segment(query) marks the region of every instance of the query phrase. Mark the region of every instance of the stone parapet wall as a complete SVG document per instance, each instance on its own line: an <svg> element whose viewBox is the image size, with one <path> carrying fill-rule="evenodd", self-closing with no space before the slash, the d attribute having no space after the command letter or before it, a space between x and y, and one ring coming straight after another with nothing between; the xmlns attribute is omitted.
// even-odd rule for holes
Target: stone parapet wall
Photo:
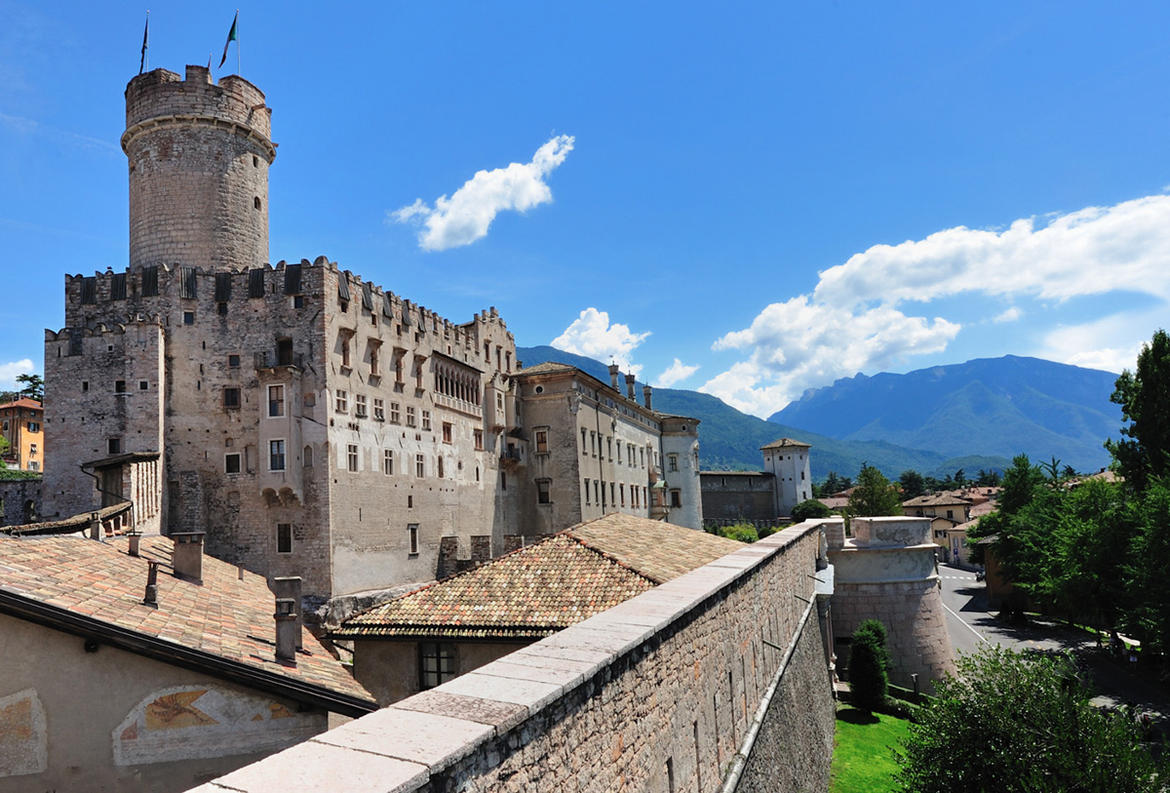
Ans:
<svg viewBox="0 0 1170 793"><path fill-rule="evenodd" d="M810 522L788 529L662 585L601 614L453 680L196 789L202 792L330 789L353 791L406 791L715 790L733 767L738 770L741 790L826 790L834 716L831 689L815 608L814 577L822 537L819 523ZM755 737L755 751L741 757L748 735Z"/></svg>

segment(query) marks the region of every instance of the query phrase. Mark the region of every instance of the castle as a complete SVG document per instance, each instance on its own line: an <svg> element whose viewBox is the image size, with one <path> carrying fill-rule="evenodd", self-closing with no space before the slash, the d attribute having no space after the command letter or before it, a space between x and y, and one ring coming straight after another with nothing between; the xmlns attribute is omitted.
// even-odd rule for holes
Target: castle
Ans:
<svg viewBox="0 0 1170 793"><path fill-rule="evenodd" d="M615 510L701 528L697 419L664 415L635 399L631 376L623 393L614 367L609 385L571 367L544 365L522 370L512 335L494 307L459 324L338 267L326 258L268 265L268 172L276 153L265 95L235 74L213 83L206 67L187 66L185 78L162 68L137 76L126 87L126 130L120 141L129 161L130 245L127 270L66 277L65 325L45 336L45 442L55 462L45 473L43 515L57 519L129 501L133 526L152 533L205 532L208 553L269 577L301 575L309 602L433 579L463 562L483 561L539 536Z"/></svg>

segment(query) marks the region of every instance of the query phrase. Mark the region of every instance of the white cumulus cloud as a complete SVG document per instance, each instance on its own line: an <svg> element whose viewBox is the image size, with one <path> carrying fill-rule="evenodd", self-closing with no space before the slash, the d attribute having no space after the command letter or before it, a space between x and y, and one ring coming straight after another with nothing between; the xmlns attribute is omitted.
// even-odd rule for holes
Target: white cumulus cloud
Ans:
<svg viewBox="0 0 1170 793"><path fill-rule="evenodd" d="M391 219L399 223L414 222L423 226L418 235L420 248L430 251L439 251L470 244L486 235L498 212L510 210L523 212L552 200L552 193L544 179L562 163L573 148L575 138L559 134L540 146L529 163L511 163L507 167L479 171L450 196L442 195L430 206L420 198L410 205L389 213Z"/></svg>
<svg viewBox="0 0 1170 793"><path fill-rule="evenodd" d="M592 307L581 311L578 318L571 323L562 334L550 342L552 347L601 360L603 363L616 362L624 372L639 374L643 366L631 363L631 354L651 333L647 332L635 333L625 324L615 322L611 324L609 314Z"/></svg>
<svg viewBox="0 0 1170 793"><path fill-rule="evenodd" d="M653 384L655 387L668 388L686 379L696 372L700 367L697 365L691 365L683 364L680 359L676 357L671 365L658 376Z"/></svg>
<svg viewBox="0 0 1170 793"><path fill-rule="evenodd" d="M812 293L767 306L746 328L728 333L714 343L714 350L742 350L747 356L699 388L755 415L768 416L808 389L825 385L839 377L882 368L915 356L942 352L960 330L960 325L943 317L912 316L933 300L961 295L1062 302L1072 298L1126 291L1153 297L1157 306L1149 312L1123 311L1084 325L1058 328L1048 333L1037 355L1072 364L1115 370L1132 365L1138 346L1163 319L1170 296L1170 195L1152 195L1105 207L1090 207L1069 213L1019 219L1000 231L955 227L894 245L875 245L822 272ZM1018 322L1025 314L1016 305L989 319L995 322Z"/></svg>
<svg viewBox="0 0 1170 793"><path fill-rule="evenodd" d="M29 374L37 372L32 361L33 360L25 358L14 362L0 363L0 388L8 390L13 390L16 386L16 376L23 374Z"/></svg>

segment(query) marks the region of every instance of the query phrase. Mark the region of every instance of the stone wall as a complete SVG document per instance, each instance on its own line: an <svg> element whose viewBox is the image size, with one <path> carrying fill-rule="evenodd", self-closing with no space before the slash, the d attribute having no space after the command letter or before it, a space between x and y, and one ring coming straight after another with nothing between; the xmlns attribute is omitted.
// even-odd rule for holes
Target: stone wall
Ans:
<svg viewBox="0 0 1170 793"><path fill-rule="evenodd" d="M776 483L774 475L761 472L743 472L703 471L701 475L702 514L705 521L714 522L742 519L750 521L771 521L777 519L774 490Z"/></svg>
<svg viewBox="0 0 1170 793"><path fill-rule="evenodd" d="M0 480L0 519L3 526L13 526L39 521L42 509L42 477L27 479Z"/></svg>
<svg viewBox="0 0 1170 793"><path fill-rule="evenodd" d="M715 790L731 769L742 770L742 790L825 790L831 756L832 693L814 601L814 580L821 537L820 524L811 522L786 530L664 584L603 613L455 679L198 788L203 793L323 789L421 791L660 791Z"/></svg>

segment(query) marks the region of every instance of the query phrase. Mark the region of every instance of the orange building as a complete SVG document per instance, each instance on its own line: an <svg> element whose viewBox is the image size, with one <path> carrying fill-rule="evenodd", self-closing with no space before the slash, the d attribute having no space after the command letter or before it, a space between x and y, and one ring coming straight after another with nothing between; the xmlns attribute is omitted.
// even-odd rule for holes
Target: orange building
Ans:
<svg viewBox="0 0 1170 793"><path fill-rule="evenodd" d="M44 471L43 408L41 403L31 398L23 397L0 405L0 426L3 436L8 442L8 448L3 457L6 467L23 470L36 471Z"/></svg>

